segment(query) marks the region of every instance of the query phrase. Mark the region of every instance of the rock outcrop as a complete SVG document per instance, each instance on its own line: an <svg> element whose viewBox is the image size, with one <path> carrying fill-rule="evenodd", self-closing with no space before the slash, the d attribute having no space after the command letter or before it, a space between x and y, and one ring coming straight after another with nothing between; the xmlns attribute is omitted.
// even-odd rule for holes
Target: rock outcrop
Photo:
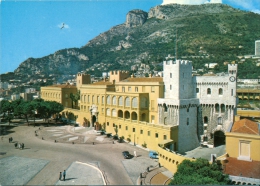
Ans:
<svg viewBox="0 0 260 186"><path fill-rule="evenodd" d="M126 27L134 27L143 25L146 21L148 16L148 13L142 10L140 10L136 9L138 10L133 10L128 13L126 17L126 24L125 22Z"/></svg>

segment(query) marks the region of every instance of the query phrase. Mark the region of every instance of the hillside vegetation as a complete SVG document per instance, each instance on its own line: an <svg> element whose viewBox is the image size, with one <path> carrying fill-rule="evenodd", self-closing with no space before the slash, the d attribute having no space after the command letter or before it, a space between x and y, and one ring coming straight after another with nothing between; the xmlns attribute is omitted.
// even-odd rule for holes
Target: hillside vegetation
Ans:
<svg viewBox="0 0 260 186"><path fill-rule="evenodd" d="M54 74L58 75L71 74L75 74L80 71L84 71L100 63L110 64L106 71L115 69L130 70L131 65L143 62L149 64L153 64L152 67L156 69L156 64L161 63L168 54L175 55L177 45L177 54L178 58L187 59L193 61L194 69L204 69L205 63L216 63L220 64L214 70L215 72L226 71L227 67L223 62L236 63L240 61L236 56L254 55L254 41L260 38L260 15L255 13L242 11L223 4L183 5L171 4L173 5L157 6L153 8L147 13L142 11L130 11L131 16L127 17L127 24L118 25L103 33L90 41L84 46L80 48L63 49L45 57L36 59L30 58L23 62L15 71L16 75L32 74L37 70L44 74ZM248 59L241 65L239 65L239 77L244 78L257 78L260 73L260 67L256 67L254 59ZM96 73L101 71L97 69L93 72L91 71L87 73Z"/></svg>

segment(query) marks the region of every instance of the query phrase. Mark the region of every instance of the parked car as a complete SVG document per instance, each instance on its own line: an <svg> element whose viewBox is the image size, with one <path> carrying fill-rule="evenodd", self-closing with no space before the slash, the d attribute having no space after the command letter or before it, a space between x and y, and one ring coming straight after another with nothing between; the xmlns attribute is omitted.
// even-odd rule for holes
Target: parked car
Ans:
<svg viewBox="0 0 260 186"><path fill-rule="evenodd" d="M127 151L123 151L122 153L125 159L130 159L131 157L130 153Z"/></svg>
<svg viewBox="0 0 260 186"><path fill-rule="evenodd" d="M149 157L153 159L158 159L158 153L154 151L149 151Z"/></svg>

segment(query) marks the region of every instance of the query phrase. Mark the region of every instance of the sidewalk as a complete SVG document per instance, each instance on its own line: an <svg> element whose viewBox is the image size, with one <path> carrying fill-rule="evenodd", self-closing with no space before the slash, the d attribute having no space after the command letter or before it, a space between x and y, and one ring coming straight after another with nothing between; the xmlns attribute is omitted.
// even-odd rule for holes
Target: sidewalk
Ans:
<svg viewBox="0 0 260 186"><path fill-rule="evenodd" d="M147 172L148 170L140 175L139 179L137 181L137 185L168 185L168 184L173 176L173 174L165 168L164 167L160 167L156 166L158 167L149 168L149 172Z"/></svg>

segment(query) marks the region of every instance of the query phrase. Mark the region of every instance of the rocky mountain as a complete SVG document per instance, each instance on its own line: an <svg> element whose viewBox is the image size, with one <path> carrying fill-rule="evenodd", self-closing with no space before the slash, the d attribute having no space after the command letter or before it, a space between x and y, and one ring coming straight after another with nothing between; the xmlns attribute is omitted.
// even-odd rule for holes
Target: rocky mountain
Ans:
<svg viewBox="0 0 260 186"><path fill-rule="evenodd" d="M205 63L214 62L221 64L226 61L230 62L237 59L238 55L254 54L254 41L260 38L260 15L250 12L242 11L223 4L183 5L173 4L152 7L149 12L138 10L132 10L126 16L126 22L113 27L109 30L99 35L80 48L63 49L42 58L30 58L20 64L20 66L13 72L19 76L37 73L48 75L49 74L75 74L80 71L84 71L87 69L94 68L96 64L109 64L107 70L116 68L130 70L131 65L143 62L156 67L156 64L162 62L163 58L169 54L174 55L176 50L179 58L191 59L195 68L203 68ZM94 71L100 73L103 69ZM87 73L93 73L91 70ZM177 50L174 49L177 45Z"/></svg>

